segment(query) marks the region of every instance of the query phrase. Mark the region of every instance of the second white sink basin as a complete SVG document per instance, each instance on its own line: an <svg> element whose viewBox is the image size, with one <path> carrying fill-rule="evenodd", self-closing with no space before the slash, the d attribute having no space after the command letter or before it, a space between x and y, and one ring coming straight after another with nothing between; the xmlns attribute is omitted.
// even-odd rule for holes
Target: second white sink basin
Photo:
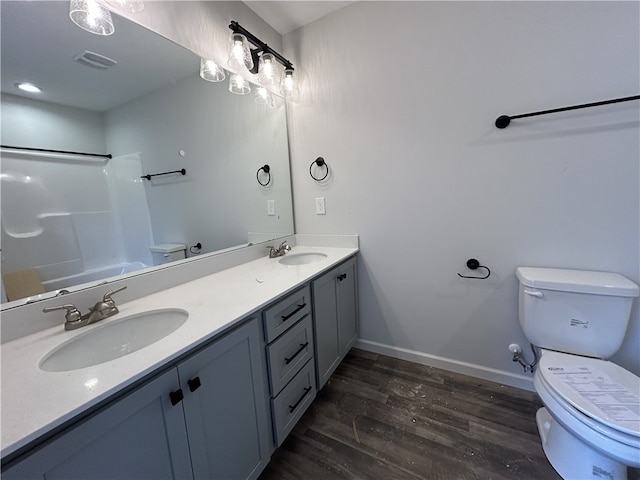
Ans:
<svg viewBox="0 0 640 480"><path fill-rule="evenodd" d="M58 346L45 355L38 365L41 370L52 372L58 372L74 370L103 363L124 356L148 346L165 337L185 323L188 317L188 312L181 309L159 309L129 316L107 323L102 326L86 327L88 331Z"/></svg>
<svg viewBox="0 0 640 480"><path fill-rule="evenodd" d="M285 265L302 265L316 262L322 260L328 256L324 253L314 252L310 252L308 253L300 253L288 254L282 257L278 262Z"/></svg>

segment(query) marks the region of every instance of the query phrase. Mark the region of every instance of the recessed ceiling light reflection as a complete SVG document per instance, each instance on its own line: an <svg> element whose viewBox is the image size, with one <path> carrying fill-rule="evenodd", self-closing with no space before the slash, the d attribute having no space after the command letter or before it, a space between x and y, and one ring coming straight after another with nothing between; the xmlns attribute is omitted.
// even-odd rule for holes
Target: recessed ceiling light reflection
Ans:
<svg viewBox="0 0 640 480"><path fill-rule="evenodd" d="M16 87L21 90L26 92L33 93L41 93L42 89L36 85L32 83L28 82L20 82L15 84Z"/></svg>

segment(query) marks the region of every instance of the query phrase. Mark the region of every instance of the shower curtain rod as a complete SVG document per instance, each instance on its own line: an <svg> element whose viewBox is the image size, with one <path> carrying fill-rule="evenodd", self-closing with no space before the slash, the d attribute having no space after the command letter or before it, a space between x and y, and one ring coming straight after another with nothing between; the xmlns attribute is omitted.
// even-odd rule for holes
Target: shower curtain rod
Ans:
<svg viewBox="0 0 640 480"><path fill-rule="evenodd" d="M497 118L494 125L498 128L503 129L509 126L511 120L514 119L529 117L565 111L586 108L636 100L640 100L640 95L632 96L608 100L578 105L563 107L554 109L535 112L516 115L503 115Z"/></svg>
<svg viewBox="0 0 640 480"><path fill-rule="evenodd" d="M42 152L53 153L68 154L85 156L100 157L106 158L110 159L113 158L111 154L105 154L91 153L71 151L60 150L25 147L14 146L4 145L0 145L0 148L20 150L29 151Z"/></svg>

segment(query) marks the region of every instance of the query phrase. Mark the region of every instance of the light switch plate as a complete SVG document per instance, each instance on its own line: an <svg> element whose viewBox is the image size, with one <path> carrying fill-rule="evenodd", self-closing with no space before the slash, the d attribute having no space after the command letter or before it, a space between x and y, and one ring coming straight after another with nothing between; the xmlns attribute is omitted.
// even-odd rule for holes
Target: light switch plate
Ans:
<svg viewBox="0 0 640 480"><path fill-rule="evenodd" d="M271 199L272 200L267 200L267 212L268 216L275 216L275 200Z"/></svg>
<svg viewBox="0 0 640 480"><path fill-rule="evenodd" d="M319 215L325 215L326 213L325 202L325 198L323 197L319 197L315 198L315 206L316 214Z"/></svg>

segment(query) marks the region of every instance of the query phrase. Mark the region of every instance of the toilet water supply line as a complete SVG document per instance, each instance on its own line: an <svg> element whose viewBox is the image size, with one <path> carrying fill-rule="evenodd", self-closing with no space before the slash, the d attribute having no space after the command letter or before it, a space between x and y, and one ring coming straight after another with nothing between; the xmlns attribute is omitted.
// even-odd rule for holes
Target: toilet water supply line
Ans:
<svg viewBox="0 0 640 480"><path fill-rule="evenodd" d="M530 345L534 358L533 363L527 363L524 358L521 347L517 344L512 344L508 346L510 351L513 354L512 361L517 362L523 367L525 373L533 373L535 369L538 359L537 353L533 344Z"/></svg>

